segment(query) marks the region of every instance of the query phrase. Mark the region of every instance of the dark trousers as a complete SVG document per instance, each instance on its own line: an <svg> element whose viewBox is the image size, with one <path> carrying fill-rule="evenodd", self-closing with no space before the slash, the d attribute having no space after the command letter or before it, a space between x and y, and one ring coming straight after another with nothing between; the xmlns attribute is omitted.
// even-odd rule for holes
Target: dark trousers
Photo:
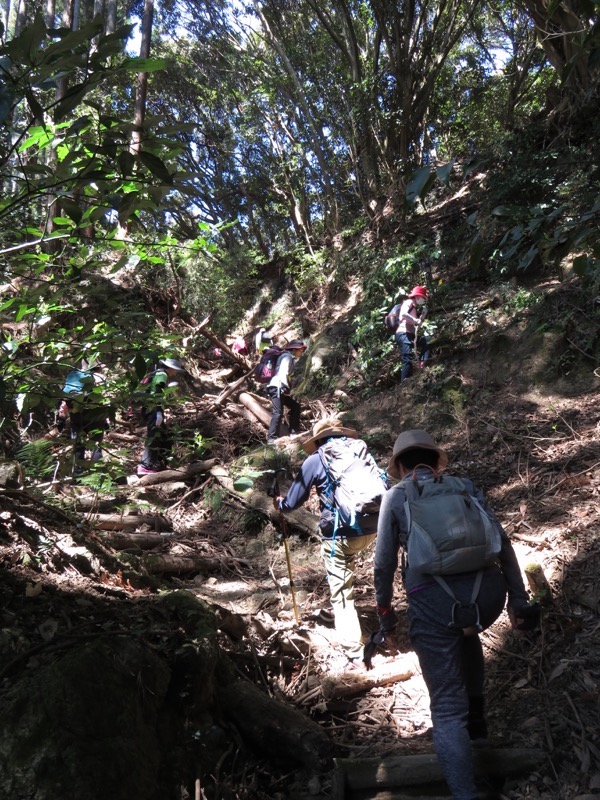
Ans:
<svg viewBox="0 0 600 800"><path fill-rule="evenodd" d="M289 427L291 432L297 432L300 425L300 416L301 408L300 403L296 400L288 393L281 393L274 387L269 387L268 393L272 403L272 415L268 435L269 440L279 437L279 430L283 415L283 410L286 406L289 410Z"/></svg>
<svg viewBox="0 0 600 800"><path fill-rule="evenodd" d="M144 412L147 425L147 434L144 452L140 463L148 469L152 469L161 470L166 468L167 460L172 448L172 439L171 434L166 426L163 408L156 407Z"/></svg>
<svg viewBox="0 0 600 800"><path fill-rule="evenodd" d="M469 712L474 700L483 708L484 662L481 644L478 635L465 636L461 630L447 626L452 617L453 599L436 583L409 594L409 636L418 658L430 698L434 747L454 800L477 800L469 727ZM484 629L493 623L503 610L506 599L506 584L500 569L495 567L485 571L477 600L481 624ZM464 603L469 603L475 579L474 575L447 581L458 599Z"/></svg>
<svg viewBox="0 0 600 800"><path fill-rule="evenodd" d="M396 342L401 351L402 363L401 378L401 382L412 375L413 371L413 364L415 356L415 333L397 333L395 336ZM422 335L417 337L417 349L419 361L425 362L430 358L430 350L426 337Z"/></svg>
<svg viewBox="0 0 600 800"><path fill-rule="evenodd" d="M80 410L74 411L72 401L64 400L59 403L57 414L57 426L59 431L64 430L68 417L70 425L70 437L74 444L75 457L82 460L85 456L86 446L86 439L90 438L94 444L95 448L93 456L93 461L102 456L100 447L105 432L108 428L107 418L109 414L109 408L101 406L93 407L80 406Z"/></svg>

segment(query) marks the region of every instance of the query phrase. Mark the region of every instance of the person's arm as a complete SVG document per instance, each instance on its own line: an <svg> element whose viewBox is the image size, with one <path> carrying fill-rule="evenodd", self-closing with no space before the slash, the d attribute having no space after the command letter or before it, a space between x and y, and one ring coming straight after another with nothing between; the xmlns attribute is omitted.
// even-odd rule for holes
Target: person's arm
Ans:
<svg viewBox="0 0 600 800"><path fill-rule="evenodd" d="M520 567L511 542L495 513L488 503L483 493L471 484L472 493L484 509L492 521L496 525L501 537L501 551L499 557L499 562L508 587L508 609L512 620L512 615L518 612L521 607L529 603L529 596L524 584Z"/></svg>
<svg viewBox="0 0 600 800"><path fill-rule="evenodd" d="M414 316L410 313L412 310L416 310L416 305L412 303L405 302L402 307L400 316L400 320L407 322L414 326L418 326L422 320L418 316Z"/></svg>
<svg viewBox="0 0 600 800"><path fill-rule="evenodd" d="M392 489L387 491L383 498L379 514L374 564L374 581L377 606L378 610L390 608L393 597L393 586L395 573L398 566L398 554L400 546L400 533L395 511L396 492Z"/></svg>
<svg viewBox="0 0 600 800"><path fill-rule="evenodd" d="M321 463L318 453L314 453L305 460L291 485L285 497L279 497L275 498L275 504L278 509L284 512L292 511L302 505L308 498L312 487L315 483L319 476Z"/></svg>

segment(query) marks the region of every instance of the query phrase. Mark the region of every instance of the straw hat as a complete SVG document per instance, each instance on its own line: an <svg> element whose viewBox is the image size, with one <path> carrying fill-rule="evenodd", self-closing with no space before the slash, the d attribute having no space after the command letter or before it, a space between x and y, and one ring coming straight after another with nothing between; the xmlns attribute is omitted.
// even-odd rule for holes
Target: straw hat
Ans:
<svg viewBox="0 0 600 800"><path fill-rule="evenodd" d="M398 456L404 452L411 449L418 448L435 451L438 455L438 467L443 468L447 465L448 459L448 453L438 446L430 435L425 430L409 430L403 432L398 436L394 445L393 452L387 470L388 474L399 479L400 475L398 460Z"/></svg>
<svg viewBox="0 0 600 800"><path fill-rule="evenodd" d="M306 453L311 454L315 452L317 448L317 442L330 436L358 438L358 434L356 430L343 427L340 420L333 418L328 418L319 421L313 426L312 437L305 442L302 446Z"/></svg>

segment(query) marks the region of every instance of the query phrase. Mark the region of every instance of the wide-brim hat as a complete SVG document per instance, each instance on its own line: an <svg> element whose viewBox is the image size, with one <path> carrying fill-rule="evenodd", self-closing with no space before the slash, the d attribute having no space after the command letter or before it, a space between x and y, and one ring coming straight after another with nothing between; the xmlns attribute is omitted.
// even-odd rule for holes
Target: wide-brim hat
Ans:
<svg viewBox="0 0 600 800"><path fill-rule="evenodd" d="M298 339L294 339L285 345L285 350L306 349L307 345L303 341Z"/></svg>
<svg viewBox="0 0 600 800"><path fill-rule="evenodd" d="M170 369L177 371L186 371L179 359L171 358L163 358L159 360L159 364Z"/></svg>
<svg viewBox="0 0 600 800"><path fill-rule="evenodd" d="M306 453L311 454L316 451L318 441L326 438L330 436L358 438L358 434L356 430L344 427L340 420L330 418L318 421L313 427L312 437L303 443L302 447Z"/></svg>
<svg viewBox="0 0 600 800"><path fill-rule="evenodd" d="M446 466L448 461L448 456L447 452L438 446L429 433L423 430L415 430L403 431L397 438L394 445L393 453L387 468L388 474L396 478L400 477L398 458L402 453L408 450L417 448L431 450L438 454L438 467L442 468Z"/></svg>

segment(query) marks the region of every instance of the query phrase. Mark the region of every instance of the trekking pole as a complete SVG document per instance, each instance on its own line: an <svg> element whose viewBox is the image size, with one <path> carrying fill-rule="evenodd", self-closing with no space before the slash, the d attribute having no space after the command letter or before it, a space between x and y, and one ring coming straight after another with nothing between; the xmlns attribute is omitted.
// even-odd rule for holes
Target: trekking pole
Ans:
<svg viewBox="0 0 600 800"><path fill-rule="evenodd" d="M294 613L296 624L299 624L299 617L296 600L295 591L288 545L288 533L287 522L284 516L283 511L279 510L279 521L283 537L287 567ZM279 491L278 474L285 471L285 468L276 469L273 482L268 494L269 497L275 498L279 496Z"/></svg>

